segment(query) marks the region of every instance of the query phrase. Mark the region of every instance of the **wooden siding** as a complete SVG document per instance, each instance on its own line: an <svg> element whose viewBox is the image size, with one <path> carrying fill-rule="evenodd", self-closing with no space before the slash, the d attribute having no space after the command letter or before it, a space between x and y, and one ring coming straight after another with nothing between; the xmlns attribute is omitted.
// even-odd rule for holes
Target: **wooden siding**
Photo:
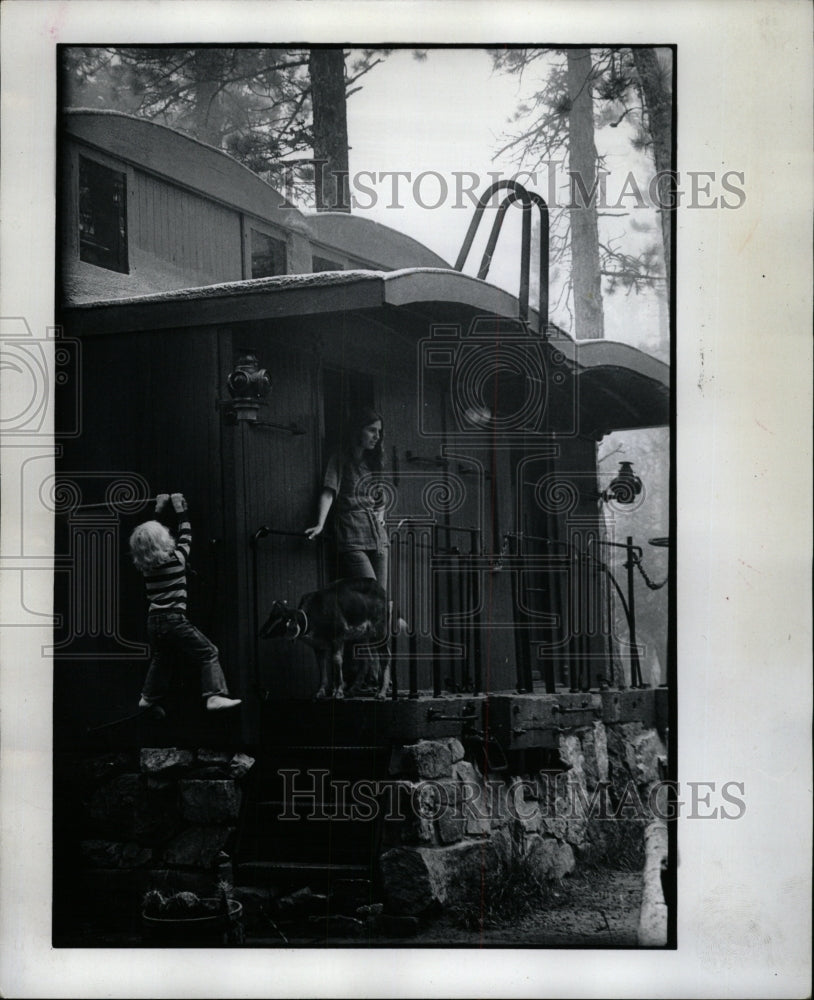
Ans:
<svg viewBox="0 0 814 1000"><path fill-rule="evenodd" d="M79 487L82 504L102 504L110 485L136 476L145 481L149 496L165 491L183 491L189 500L193 532L193 548L189 578L190 616L217 645L229 644L228 628L233 616L224 550L229 551L224 531L217 396L216 343L214 330L175 330L91 339L82 343L82 435L66 442L57 463L57 475ZM55 679L60 691L54 710L74 728L101 721L85 714L103 704L112 717L134 710L147 666L146 649L132 651L131 643L146 643L146 605L143 582L128 557L128 535L137 524L152 517L154 505L149 503L115 514L105 507L61 513L56 517L56 558L65 571L58 575L55 598L62 625L55 630ZM77 573L96 572L96 568L76 566L76 539L95 531L103 521L112 522L117 551L112 572L98 573L93 586L118 608L115 637L104 633L71 635L72 603L90 585L77 579ZM89 707L84 695L89 688L99 693Z"/></svg>
<svg viewBox="0 0 814 1000"><path fill-rule="evenodd" d="M238 213L136 170L130 220L132 241L135 247L180 269L194 279L194 285L242 279L240 217Z"/></svg>

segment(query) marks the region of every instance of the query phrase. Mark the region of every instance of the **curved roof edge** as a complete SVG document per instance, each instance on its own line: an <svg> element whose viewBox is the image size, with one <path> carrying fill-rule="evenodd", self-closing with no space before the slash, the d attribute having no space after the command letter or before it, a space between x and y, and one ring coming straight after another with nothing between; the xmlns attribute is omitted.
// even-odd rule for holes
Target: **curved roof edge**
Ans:
<svg viewBox="0 0 814 1000"><path fill-rule="evenodd" d="M275 188L230 154L170 126L144 118L112 110L69 108L62 113L66 132L74 139L88 143L109 155L122 159L214 198L247 213L304 232L308 231L305 215ZM189 145L196 147L196 157L187 162L181 151L189 152ZM209 169L201 170L199 166L201 156Z"/></svg>

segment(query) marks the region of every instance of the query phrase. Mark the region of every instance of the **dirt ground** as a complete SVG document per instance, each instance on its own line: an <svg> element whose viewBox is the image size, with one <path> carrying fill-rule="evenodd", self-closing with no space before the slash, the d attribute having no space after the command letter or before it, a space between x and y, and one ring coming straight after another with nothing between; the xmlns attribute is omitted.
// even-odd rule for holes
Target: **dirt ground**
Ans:
<svg viewBox="0 0 814 1000"><path fill-rule="evenodd" d="M621 872L584 873L564 879L553 892L545 907L509 927L486 927L481 930L467 931L447 920L440 921L412 940L417 947L445 945L455 947L582 947L591 948L636 946L639 915L642 893L642 878L640 873Z"/></svg>
<svg viewBox="0 0 814 1000"><path fill-rule="evenodd" d="M359 940L335 939L316 941L289 941L290 946L308 947L481 948L596 948L637 946L637 933L642 894L642 876L640 872L612 871L592 872L588 871L563 879L552 891L544 906L520 920L509 925L467 929L452 917L444 916L427 923L415 937L392 939L380 938ZM245 947L280 947L281 940L247 937Z"/></svg>
<svg viewBox="0 0 814 1000"><path fill-rule="evenodd" d="M605 871L585 871L564 879L555 885L540 908L524 917L502 925L466 928L454 916L446 915L425 922L415 937L395 938L289 938L284 941L268 927L263 931L246 934L243 947L248 948L418 948L584 948L635 947L642 893L642 877L640 872ZM145 943L140 934L116 932L97 925L79 923L64 944L70 947L144 947Z"/></svg>

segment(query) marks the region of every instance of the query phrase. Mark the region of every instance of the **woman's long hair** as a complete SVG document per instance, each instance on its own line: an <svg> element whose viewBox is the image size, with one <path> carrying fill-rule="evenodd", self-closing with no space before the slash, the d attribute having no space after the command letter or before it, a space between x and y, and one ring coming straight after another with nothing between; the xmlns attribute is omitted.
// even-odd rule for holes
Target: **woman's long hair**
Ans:
<svg viewBox="0 0 814 1000"><path fill-rule="evenodd" d="M158 521L152 520L143 523L135 528L130 537L129 541L132 559L137 569L143 573L147 573L157 568L168 561L172 556L175 550L175 541L167 528Z"/></svg>
<svg viewBox="0 0 814 1000"><path fill-rule="evenodd" d="M364 453L365 462L372 471L381 471L384 464L384 451L383 447L384 431L384 422L381 414L371 408L362 408L353 412L346 423L343 450L345 457L349 459L353 457L353 450L359 443L361 431L366 427L377 422L381 422L382 430L375 448Z"/></svg>

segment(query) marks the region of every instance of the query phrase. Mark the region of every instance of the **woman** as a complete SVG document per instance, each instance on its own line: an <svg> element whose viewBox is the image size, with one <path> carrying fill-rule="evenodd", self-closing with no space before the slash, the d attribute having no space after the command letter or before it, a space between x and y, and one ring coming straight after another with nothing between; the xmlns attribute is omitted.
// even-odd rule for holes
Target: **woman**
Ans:
<svg viewBox="0 0 814 1000"><path fill-rule="evenodd" d="M383 423L381 415L371 409L364 409L353 415L348 423L346 439L342 448L329 458L319 502L318 523L304 532L311 541L323 532L329 512L335 504L334 530L340 577L374 578L388 591L388 563L389 543L385 524L383 498L375 486L374 477L381 472L383 464Z"/></svg>

